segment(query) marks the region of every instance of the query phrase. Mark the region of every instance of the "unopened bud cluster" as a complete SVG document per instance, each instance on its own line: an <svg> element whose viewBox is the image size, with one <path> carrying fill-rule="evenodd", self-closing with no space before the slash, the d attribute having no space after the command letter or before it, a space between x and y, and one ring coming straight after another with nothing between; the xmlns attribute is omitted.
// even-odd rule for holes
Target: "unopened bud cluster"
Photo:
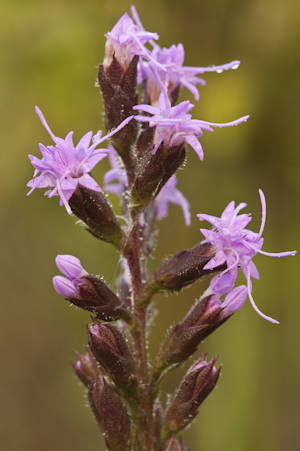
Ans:
<svg viewBox="0 0 300 451"><path fill-rule="evenodd" d="M253 299L251 278L259 278L258 270L252 260L257 253L279 257L296 254L292 252L270 254L262 250L263 242L262 235L266 217L266 201L261 189L262 218L260 230L256 233L246 228L251 219L250 214L238 214L247 204L229 203L219 218L205 214L197 214L200 221L208 221L214 229L200 229L203 236L192 248L178 251L151 274L147 264L157 238L156 224L167 215L170 202L181 207L186 226L191 224L190 205L186 198L176 186L178 181L175 174L185 161L187 146L193 147L201 162L205 156L200 141L204 132L245 122L249 115L226 123L214 123L192 118L193 105L188 100L177 103L180 90L186 86L199 101L198 85L206 83L198 76L207 72L221 72L239 67L239 60L218 66L198 67L184 66L184 49L182 43L166 48L159 47L157 33L145 30L134 7L131 7L132 17L125 13L106 36L105 57L98 70L98 81L104 104L106 134L88 132L74 145L72 131L63 139L54 135L39 108L35 110L55 145L40 145L42 159L29 155L35 170L32 180L28 184L31 193L35 188L48 188L47 197L58 196L66 211L82 221L93 237L113 245L120 254L120 270L117 289L108 286L102 278L86 271L78 258L71 255L58 255L55 261L62 275L53 277L55 291L72 304L92 314L91 322L86 325L88 345L85 354L76 353L74 371L88 391L89 404L104 437L106 449L110 451L187 451L180 434L198 414L200 406L216 385L221 370L216 368L216 357L209 360L203 354L191 365L168 405L163 407L160 397L161 384L166 373L184 363L196 353L202 341L224 323L242 307L248 297L255 310L268 321L278 322L260 312ZM179 291L206 276L210 276L209 288L196 301L182 321L172 327L151 363L147 352L147 332L151 325L152 299L156 293ZM103 190L91 175L94 167L108 156L111 168L103 177ZM118 195L122 213L116 216L106 194ZM246 285L235 286L240 267L246 279ZM107 148L100 147L106 140Z"/></svg>

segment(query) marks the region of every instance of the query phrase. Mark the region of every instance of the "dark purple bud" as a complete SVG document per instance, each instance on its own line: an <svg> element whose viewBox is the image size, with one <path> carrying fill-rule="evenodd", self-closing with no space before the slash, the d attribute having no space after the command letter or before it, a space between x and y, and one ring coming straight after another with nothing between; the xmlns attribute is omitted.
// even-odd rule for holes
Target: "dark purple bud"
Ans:
<svg viewBox="0 0 300 451"><path fill-rule="evenodd" d="M121 249L123 235L120 224L105 197L101 192L94 191L85 187L78 185L69 202L72 212L88 226L88 231L92 233L95 237L104 241L112 243L117 249Z"/></svg>
<svg viewBox="0 0 300 451"><path fill-rule="evenodd" d="M94 356L91 352L87 346L86 350L86 354L84 355L79 354L77 351L74 351L78 360L76 363L72 363L73 368L75 372L84 385L88 386L96 380L99 373L99 368L96 360Z"/></svg>
<svg viewBox="0 0 300 451"><path fill-rule="evenodd" d="M95 314L97 318L106 321L114 321L121 318L125 320L129 321L131 317L130 311L128 308L108 286L98 277L90 274L80 279L77 285L79 294L75 297L69 296L67 299L75 305L81 308L89 311Z"/></svg>
<svg viewBox="0 0 300 451"><path fill-rule="evenodd" d="M82 309L87 310L95 314L97 318L107 321L114 321L121 318L129 322L131 318L130 310L106 284L98 277L88 274L83 268L79 259L70 255L58 255L56 259L56 263L61 272L70 277L57 276L53 278L54 287L57 293L65 297L68 301Z"/></svg>
<svg viewBox="0 0 300 451"><path fill-rule="evenodd" d="M211 270L204 270L203 268L214 255L214 248L208 243L199 243L189 250L184 250L177 253L170 259L164 262L153 275L144 289L145 293L145 298L150 296L156 292L161 291L178 291L194 282L200 278L212 272L216 272L224 270L227 267L223 265Z"/></svg>
<svg viewBox="0 0 300 451"><path fill-rule="evenodd" d="M100 64L98 72L98 76L99 84L102 95L105 112L106 130L111 130L116 127L125 119L134 113L133 108L138 102L137 92L136 88L137 82L137 65L139 57L135 55L126 69L113 57L110 64L107 68ZM136 159L132 151L131 145L134 143L138 133L138 125L134 119L120 131L112 137L112 145L121 157L126 168L129 182L130 185L134 178L136 163Z"/></svg>
<svg viewBox="0 0 300 451"><path fill-rule="evenodd" d="M228 295L223 302L213 295L203 296L195 303L185 317L182 322L173 327L164 343L162 344L161 348L154 361L154 376L157 380L161 373L172 366L183 362L196 352L200 343L211 333L228 319L232 314L234 310L240 308L242 301L246 299L247 293L246 287L237 287L232 294Z"/></svg>
<svg viewBox="0 0 300 451"><path fill-rule="evenodd" d="M187 449L184 444L182 438L180 437L178 441L175 436L176 435L172 435L166 442L164 446L163 451L187 451Z"/></svg>
<svg viewBox="0 0 300 451"><path fill-rule="evenodd" d="M90 348L98 361L107 372L118 388L124 390L127 394L134 393L137 387L136 369L132 355L121 332L116 327L109 324L105 324L95 320L90 326L87 326L88 340Z"/></svg>
<svg viewBox="0 0 300 451"><path fill-rule="evenodd" d="M126 407L122 401L108 384L103 377L99 376L89 388L89 402L95 416L100 427L103 432L107 449L110 451L130 451L131 447L130 438L130 418Z"/></svg>
<svg viewBox="0 0 300 451"><path fill-rule="evenodd" d="M183 145L177 146L164 150L162 144L153 156L153 147L152 143L149 143L149 147L141 161L138 170L131 192L131 207L133 211L140 212L157 196L162 188L169 179L172 176L185 160L185 146Z"/></svg>
<svg viewBox="0 0 300 451"><path fill-rule="evenodd" d="M199 407L212 390L216 384L220 373L220 368L217 370L214 365L216 358L207 363L203 355L200 360L190 368L176 392L166 415L162 436L166 437L183 429L194 419L198 412Z"/></svg>

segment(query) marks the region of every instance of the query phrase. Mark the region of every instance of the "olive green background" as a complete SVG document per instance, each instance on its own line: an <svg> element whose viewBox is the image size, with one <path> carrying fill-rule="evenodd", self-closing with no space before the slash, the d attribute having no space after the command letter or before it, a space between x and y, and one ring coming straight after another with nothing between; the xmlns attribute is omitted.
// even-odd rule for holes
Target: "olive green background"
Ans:
<svg viewBox="0 0 300 451"><path fill-rule="evenodd" d="M39 155L38 142L51 145L51 140L34 111L34 104L40 107L55 135L63 137L73 129L75 143L89 130L97 131L103 124L101 95L95 85L97 66L103 59L105 38L103 34L110 30L124 12L129 12L130 2L113 0L7 0L1 3L0 32L0 104L1 176L0 180L1 298L0 444L3 451L92 451L105 449L102 438L87 406L86 393L73 374L69 360L73 358L73 347L82 352L86 338L84 321L89 321L89 315L70 307L54 290L51 279L58 273L54 261L56 254L76 254L87 271L104 277L114 287L119 271L118 255L109 245L95 240L58 205L58 198L47 199L39 189L28 198L26 184L33 172L27 154ZM272 0L184 0L140 0L135 3L145 28L159 33L161 47L183 42L186 50L185 65L200 66L225 63L239 58L242 62L239 70L205 75L207 87L199 87L200 99L193 111L193 117L209 121L226 122L250 113L248 122L239 126L204 134L201 140L206 155L202 163L190 149L185 169L178 171L178 186L191 203L192 225L186 228L179 208L171 205L168 217L159 223L160 232L150 265L152 272L165 257L185 248L189 248L202 239L196 214L201 212L219 216L229 201L248 202L246 211L253 214L252 229L259 231L261 210L258 189L263 189L267 199L267 219L264 250L271 252L300 249L299 228L299 146L300 94L299 83L300 5L298 1ZM279 320L279 327L266 322L255 313L248 302L232 319L205 341L201 349L212 357L218 354L223 367L217 387L203 405L197 420L183 435L190 451L270 451L297 450L300 442L299 415L300 344L299 321L299 256L278 259L258 255L254 258L262 279L253 283L254 299L263 312ZM198 282L178 295L157 296L155 303L157 311L150 337L150 352L153 357L169 326L181 320L195 299L201 295L209 281ZM175 390L188 365L166 377L164 397ZM109 162L103 161L92 174L100 184ZM182 90L181 99L194 100L188 90ZM119 212L117 200L112 197L112 201Z"/></svg>

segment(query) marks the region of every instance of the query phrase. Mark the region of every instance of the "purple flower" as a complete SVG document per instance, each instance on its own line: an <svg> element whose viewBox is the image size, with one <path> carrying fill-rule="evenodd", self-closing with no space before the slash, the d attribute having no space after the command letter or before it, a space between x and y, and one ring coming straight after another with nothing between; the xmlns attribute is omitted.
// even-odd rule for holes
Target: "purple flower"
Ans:
<svg viewBox="0 0 300 451"><path fill-rule="evenodd" d="M134 117L137 121L148 122L150 127L156 126L154 141L155 146L153 152L155 154L160 145L164 142L164 147L169 148L174 146L178 146L185 143L191 145L201 160L203 160L204 156L202 147L198 140L203 134L203 130L213 132L212 127L226 127L240 124L248 119L249 115L240 118L234 121L226 123L215 123L192 119L190 112L194 106L188 101L184 101L177 105L172 107L164 85L160 82L162 91L159 97L158 107L147 105L137 105L132 108L135 110L140 110L153 115L152 117L139 115ZM157 77L158 83L159 78Z"/></svg>
<svg viewBox="0 0 300 451"><path fill-rule="evenodd" d="M117 195L121 196L123 192L127 189L128 180L126 171L124 167L121 167L121 161L118 156L117 152L115 150L111 144L108 147L109 152L108 157L111 168L110 170L106 172L104 176L103 181L104 190ZM111 183L116 182L118 183Z"/></svg>
<svg viewBox="0 0 300 451"><path fill-rule="evenodd" d="M215 248L215 255L206 265L203 269L213 269L225 263L227 264L227 269L212 279L210 286L213 292L219 294L224 294L232 289L237 277L238 267L241 267L247 281L248 296L253 307L260 316L274 323L278 323L277 321L263 314L257 307L254 301L251 293L252 289L251 277L259 280L259 273L252 259L257 253L270 256L278 257L295 255L296 251L290 251L279 253L269 253L262 251L263 241L262 234L264 229L266 218L266 203L264 193L260 189L259 191L262 207L262 219L259 234L245 228L251 220L250 214L237 215L247 204L241 203L235 209L235 201L230 202L223 212L220 218L204 214L197 215L200 220L205 220L211 223L214 227L212 230L200 229L201 233L205 236L206 240Z"/></svg>
<svg viewBox="0 0 300 451"><path fill-rule="evenodd" d="M202 298L212 295L212 296L207 305L207 311L212 311L222 308L222 310L218 318L218 321L221 321L229 316L233 313L241 308L244 304L247 298L248 290L245 285L241 285L230 290L223 301L220 300L221 293L217 293L213 291L211 285L202 296Z"/></svg>
<svg viewBox="0 0 300 451"><path fill-rule="evenodd" d="M183 44L173 45L169 48L162 48L152 40L150 42L153 47L151 54L152 60L157 68L159 75L163 82L168 88L169 94L173 91L180 85L184 86L191 91L194 96L195 100L199 100L199 94L196 88L197 84L205 85L207 83L202 78L198 78L197 75L207 72L214 72L221 73L225 70L231 69L235 69L239 67L240 61L233 61L229 63L217 66L214 65L206 67L195 67L183 66L185 54ZM153 105L158 98L160 90L150 66L147 62L140 60L139 67L139 83L147 79L147 91ZM141 31L145 31L141 22L134 6L132 6L131 10L133 18Z"/></svg>
<svg viewBox="0 0 300 451"><path fill-rule="evenodd" d="M190 206L188 201L180 191L175 187L177 184L177 179L175 175L173 175L162 188L156 198L152 201L152 205L156 210L156 219L159 220L163 219L168 213L168 204L171 203L178 205L182 208L185 222L188 227L190 224ZM111 166L111 169L104 175L103 184L105 190L111 193L121 196L123 192L127 189L127 177L126 170L120 167L120 161L114 148L110 145L108 158ZM111 183L116 181L118 183Z"/></svg>
<svg viewBox="0 0 300 451"><path fill-rule="evenodd" d="M240 61L233 61L229 63L217 66L201 67L195 67L183 66L184 58L184 49L183 44L173 45L169 48L161 48L156 44L151 53L153 59L161 65L156 68L164 84L168 85L168 94L172 93L178 86L184 86L191 91L194 96L195 100L199 101L199 93L197 87L196 89L197 84L205 85L206 83L204 79L197 77L197 75L207 72L214 72L221 73L225 70L232 69L236 69L239 67ZM153 104L158 97L160 90L148 62L140 60L139 66L139 79L140 84L143 80L147 80L147 92ZM164 67L165 71L161 70L160 66Z"/></svg>
<svg viewBox="0 0 300 451"><path fill-rule="evenodd" d="M83 283L80 279L88 274L83 268L79 259L71 255L58 255L56 258L56 264L59 270L67 277L59 276L55 276L53 279L53 284L55 289L58 294L69 298L73 298L80 297L79 291L78 287Z"/></svg>
<svg viewBox="0 0 300 451"><path fill-rule="evenodd" d="M163 219L167 215L168 211L168 203L178 204L182 209L183 214L186 226L189 226L191 221L190 220L190 205L188 201L180 191L175 187L177 184L177 179L174 174L166 183L163 187L160 192L157 196L153 201L156 207L156 219L159 220Z"/></svg>
<svg viewBox="0 0 300 451"><path fill-rule="evenodd" d="M151 52L143 46L150 40L157 39L160 37L155 33L146 32L145 30L134 24L133 20L125 13L120 19L110 32L106 34L107 39L105 49L105 53L104 66L107 67L112 63L113 55L123 67L127 67L135 55L139 55L147 59L151 59Z"/></svg>
<svg viewBox="0 0 300 451"><path fill-rule="evenodd" d="M102 137L102 132L98 132L91 147L90 143L93 133L89 132L81 139L75 148L72 137L73 132L68 133L65 139L57 137L53 134L39 108L36 106L36 111L42 123L54 141L55 146L49 146L39 145L43 158L41 159L29 154L31 162L35 169L33 179L27 184L31 189L28 193L29 196L35 188L52 188L45 193L49 198L53 196L60 196L60 206L65 205L67 211L70 215L72 212L68 202L79 184L85 187L98 192L102 192L102 190L91 176L90 173L97 163L107 156L108 149L96 149L97 146L109 138L127 124L132 118L132 116L123 121L118 127L106 136Z"/></svg>

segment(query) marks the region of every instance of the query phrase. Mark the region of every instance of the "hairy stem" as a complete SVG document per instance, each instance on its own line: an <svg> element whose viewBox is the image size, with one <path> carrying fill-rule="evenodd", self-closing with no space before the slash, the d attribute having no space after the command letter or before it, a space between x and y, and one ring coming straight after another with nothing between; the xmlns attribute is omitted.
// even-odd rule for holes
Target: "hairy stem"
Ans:
<svg viewBox="0 0 300 451"><path fill-rule="evenodd" d="M146 332L146 309L140 305L140 295L142 286L141 259L142 248L139 241L139 222L136 221L131 231L127 242L126 253L125 255L127 259L132 279L132 294L133 314L135 318L135 326L130 329L134 340L136 353L139 377L141 402L144 415L137 417L143 438L145 451L153 451L152 418L152 402L149 398L149 389L148 368L147 355Z"/></svg>

